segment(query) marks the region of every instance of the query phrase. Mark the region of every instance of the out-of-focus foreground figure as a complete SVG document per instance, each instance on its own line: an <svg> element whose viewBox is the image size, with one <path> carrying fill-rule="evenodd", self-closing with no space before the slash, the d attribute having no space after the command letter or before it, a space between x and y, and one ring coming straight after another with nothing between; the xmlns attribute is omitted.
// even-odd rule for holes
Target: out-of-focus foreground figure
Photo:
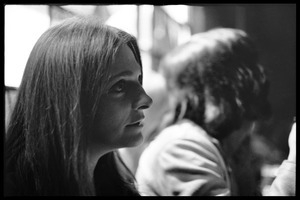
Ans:
<svg viewBox="0 0 300 200"><path fill-rule="evenodd" d="M259 166L251 149L251 135L259 130L260 124L271 116L270 106L268 100L269 83L263 68L258 62L258 57L256 49L253 43L246 33L240 30L225 28L219 28L203 33L197 34L188 42L174 49L161 61L160 70L166 79L168 89L170 106L173 111L173 124L162 131L141 155L136 175L139 191L144 195L158 195L162 196L193 195L209 196L220 195L260 195L259 184Z"/></svg>

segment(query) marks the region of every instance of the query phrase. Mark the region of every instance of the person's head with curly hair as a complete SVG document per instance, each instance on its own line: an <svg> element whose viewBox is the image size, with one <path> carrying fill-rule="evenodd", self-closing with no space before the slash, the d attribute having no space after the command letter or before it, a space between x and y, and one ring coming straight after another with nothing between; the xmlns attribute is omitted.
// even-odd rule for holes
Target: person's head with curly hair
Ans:
<svg viewBox="0 0 300 200"><path fill-rule="evenodd" d="M269 82L266 77L264 69L258 62L258 54L255 46L253 42L245 32L241 30L228 28L216 28L206 32L195 34L189 42L179 46L166 55L160 64L160 69L166 78L168 87L171 94L176 111L174 119L176 121L185 118L189 119L201 126L211 135L219 139L224 137L241 127L244 120L252 121L269 117L271 113L270 105L267 98L269 89Z"/></svg>

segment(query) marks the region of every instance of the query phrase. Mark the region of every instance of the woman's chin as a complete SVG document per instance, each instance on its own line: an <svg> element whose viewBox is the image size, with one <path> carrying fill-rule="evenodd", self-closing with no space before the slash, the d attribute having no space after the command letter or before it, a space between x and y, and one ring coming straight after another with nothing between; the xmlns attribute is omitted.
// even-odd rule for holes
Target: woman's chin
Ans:
<svg viewBox="0 0 300 200"><path fill-rule="evenodd" d="M142 144L144 139L142 134L141 133L136 135L135 136L134 138L130 138L127 142L125 147L134 147L138 146Z"/></svg>

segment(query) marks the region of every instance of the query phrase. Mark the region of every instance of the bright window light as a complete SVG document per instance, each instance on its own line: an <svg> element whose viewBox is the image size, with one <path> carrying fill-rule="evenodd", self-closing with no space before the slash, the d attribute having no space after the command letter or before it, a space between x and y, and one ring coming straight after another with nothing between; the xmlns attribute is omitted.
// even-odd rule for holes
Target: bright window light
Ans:
<svg viewBox="0 0 300 200"><path fill-rule="evenodd" d="M135 5L118 5L116 6L107 6L108 10L113 14L111 16L106 22L107 25L113 26L120 29L125 31L137 37L137 6Z"/></svg>
<svg viewBox="0 0 300 200"><path fill-rule="evenodd" d="M162 6L162 7L170 16L171 17L179 23L182 24L184 24L188 22L188 6L182 5L170 5L168 6Z"/></svg>
<svg viewBox="0 0 300 200"><path fill-rule="evenodd" d="M19 87L23 74L28 57L35 43L40 36L50 25L50 18L48 12L48 6L40 5L6 5L5 8L5 74L5 86Z"/></svg>
<svg viewBox="0 0 300 200"><path fill-rule="evenodd" d="M77 14L85 16L93 15L94 12L96 7L95 5L64 5L66 6L61 6L61 7L74 13Z"/></svg>

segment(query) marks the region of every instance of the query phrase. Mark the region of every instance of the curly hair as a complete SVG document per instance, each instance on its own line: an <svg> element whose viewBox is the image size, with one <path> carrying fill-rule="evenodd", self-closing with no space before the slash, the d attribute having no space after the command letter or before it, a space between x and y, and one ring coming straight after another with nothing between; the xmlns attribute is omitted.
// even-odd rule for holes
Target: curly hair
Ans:
<svg viewBox="0 0 300 200"><path fill-rule="evenodd" d="M175 96L180 90L184 95L184 99L187 103L185 112L181 110L181 100L177 102L175 121L178 120L179 113L183 112L182 116L193 121L207 130L207 132L217 138L222 138L229 134L240 127L244 119L253 120L267 118L271 115L270 104L268 100L269 82L266 76L264 68L259 63L257 50L254 43L248 35L242 30L227 28L216 28L205 32L194 35L190 41L176 48L167 55L162 61L160 65L160 69L166 78L169 89ZM207 98L211 98L215 105L219 108L221 112L215 119L210 122L205 123L205 102Z"/></svg>

